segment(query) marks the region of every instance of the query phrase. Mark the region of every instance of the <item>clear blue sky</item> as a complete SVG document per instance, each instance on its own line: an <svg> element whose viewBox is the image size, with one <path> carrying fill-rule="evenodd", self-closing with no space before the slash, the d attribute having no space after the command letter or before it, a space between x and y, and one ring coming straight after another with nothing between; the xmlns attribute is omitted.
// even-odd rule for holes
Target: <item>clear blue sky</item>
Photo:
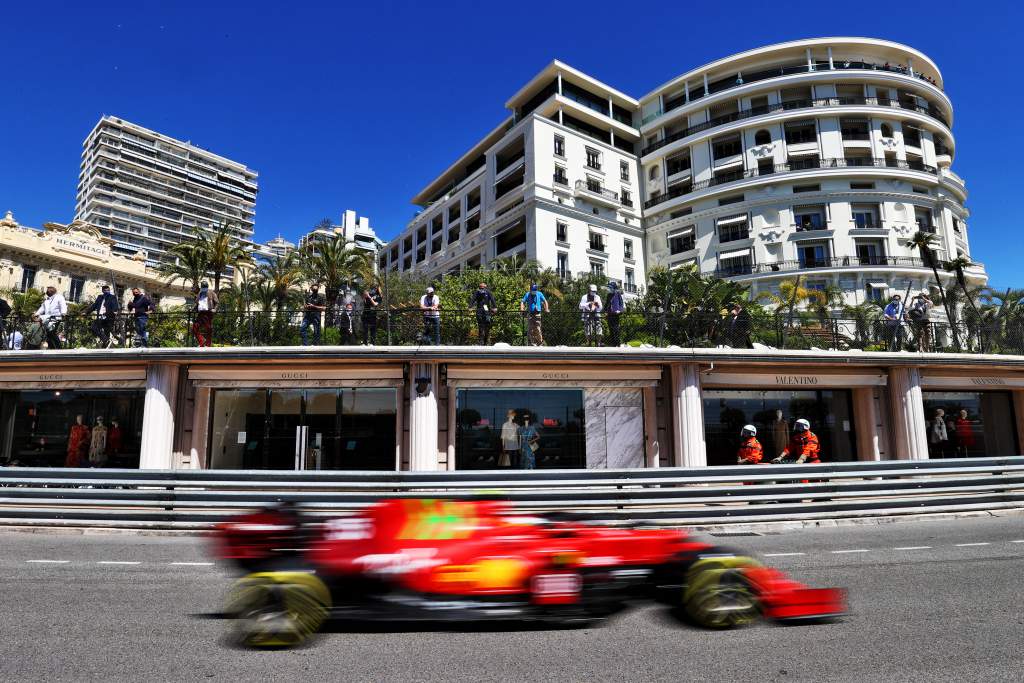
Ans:
<svg viewBox="0 0 1024 683"><path fill-rule="evenodd" d="M261 241L280 233L293 238L325 215L336 219L346 207L368 216L383 239L394 236L415 213L408 199L503 118L505 100L554 57L558 58L637 98L670 78L713 59L765 44L821 35L863 35L904 42L929 54L941 68L955 108L956 161L953 168L968 182L972 257L987 264L993 286L1024 287L1021 208L1024 204L1024 62L1021 58L1024 12L1009 2L792 3L748 2L695 3L575 2L369 2L360 4L287 2L102 2L12 3L5 7L0 58L0 211L13 210L20 223L33 226L72 218L82 141L103 113L113 114L244 163L261 174L256 224Z"/></svg>

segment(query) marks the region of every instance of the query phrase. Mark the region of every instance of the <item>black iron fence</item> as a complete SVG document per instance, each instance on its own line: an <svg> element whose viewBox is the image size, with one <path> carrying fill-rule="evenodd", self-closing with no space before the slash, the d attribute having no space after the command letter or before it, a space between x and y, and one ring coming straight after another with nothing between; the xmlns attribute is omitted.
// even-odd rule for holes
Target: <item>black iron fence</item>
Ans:
<svg viewBox="0 0 1024 683"><path fill-rule="evenodd" d="M69 315L49 324L17 317L5 319L0 335L3 349L174 347L213 346L257 347L261 346L430 345L457 346L487 344L567 346L733 347L750 348L757 344L780 349L814 349L1024 354L1024 320L1005 320L979 324L936 322L890 321L880 317L849 318L800 312L791 315L755 313L751 318L737 320L716 314L634 309L619 315L587 314L572 310L551 311L534 319L518 311L496 311L483 318L468 310L442 310L436 318L427 317L419 309L403 308L377 312L374 317L356 313L350 318L339 314L311 315L297 310L267 311L218 311L208 318L200 318L193 312L161 312L150 315L145 326L147 344L143 344L139 326L131 316L122 314L98 322L96 316Z"/></svg>

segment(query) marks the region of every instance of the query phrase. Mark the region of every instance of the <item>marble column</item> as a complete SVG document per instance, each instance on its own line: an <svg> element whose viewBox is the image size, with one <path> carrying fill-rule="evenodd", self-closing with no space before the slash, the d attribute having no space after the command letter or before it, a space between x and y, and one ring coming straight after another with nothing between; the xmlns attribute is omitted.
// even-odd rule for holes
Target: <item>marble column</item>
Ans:
<svg viewBox="0 0 1024 683"><path fill-rule="evenodd" d="M174 419L178 379L178 366L166 363L153 363L148 366L147 373L141 441L140 469L171 469L173 465L173 442L175 423Z"/></svg>
<svg viewBox="0 0 1024 683"><path fill-rule="evenodd" d="M704 437L704 427L699 367L696 363L673 364L671 369L672 383L674 438L676 465L684 467L707 467L706 447Z"/></svg>
<svg viewBox="0 0 1024 683"><path fill-rule="evenodd" d="M1018 445L1017 454L1024 454L1024 390L1018 389L1012 391L1013 405L1013 411L1016 423L1017 445Z"/></svg>
<svg viewBox="0 0 1024 683"><path fill-rule="evenodd" d="M645 441L645 458L647 467L660 467L660 445L658 437L657 397L654 387L643 387L643 406Z"/></svg>
<svg viewBox="0 0 1024 683"><path fill-rule="evenodd" d="M412 363L410 369L407 389L410 397L409 433L409 470L414 471L434 471L438 469L438 402L437 398L438 366L432 363ZM421 378L430 379L424 395L417 393L417 381Z"/></svg>
<svg viewBox="0 0 1024 683"><path fill-rule="evenodd" d="M857 455L859 461L877 461L881 459L880 436L878 426L878 418L873 387L858 387L853 389L853 417L857 443Z"/></svg>
<svg viewBox="0 0 1024 683"><path fill-rule="evenodd" d="M910 367L894 367L889 369L888 381L891 409L893 420L893 449L896 459L929 459L926 425L926 417L924 411L920 372L918 368Z"/></svg>
<svg viewBox="0 0 1024 683"><path fill-rule="evenodd" d="M192 424L192 434L189 460L191 469L203 469L207 464L208 429L210 417L210 407L211 389L207 387L197 387L195 391Z"/></svg>

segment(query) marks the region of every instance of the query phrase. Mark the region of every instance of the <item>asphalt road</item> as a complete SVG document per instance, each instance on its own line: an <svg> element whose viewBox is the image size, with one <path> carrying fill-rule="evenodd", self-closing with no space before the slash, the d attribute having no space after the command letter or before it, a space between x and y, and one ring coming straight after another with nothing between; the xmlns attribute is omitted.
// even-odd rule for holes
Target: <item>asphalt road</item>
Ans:
<svg viewBox="0 0 1024 683"><path fill-rule="evenodd" d="M628 612L601 627L581 630L557 630L524 626L482 630L437 627L335 628L307 647L290 651L255 652L232 649L221 641L226 622L214 617L232 577L206 557L203 538L42 534L0 532L0 677L4 680L391 680L684 681L688 680L771 681L1021 681L1024 676L1024 516L794 531L755 537L720 538L720 542L751 551L810 584L847 586L853 613L836 624L783 627L760 625L732 632L707 632L681 626L654 607Z"/></svg>

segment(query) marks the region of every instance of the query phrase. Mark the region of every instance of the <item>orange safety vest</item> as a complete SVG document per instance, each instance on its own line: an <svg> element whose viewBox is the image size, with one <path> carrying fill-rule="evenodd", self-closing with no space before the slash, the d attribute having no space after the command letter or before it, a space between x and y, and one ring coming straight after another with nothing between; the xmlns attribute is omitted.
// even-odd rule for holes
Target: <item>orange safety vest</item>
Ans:
<svg viewBox="0 0 1024 683"><path fill-rule="evenodd" d="M807 463L816 464L820 463L820 445L818 437L812 431L808 430L801 433L794 433L791 438L787 446L781 455L784 458L788 456L795 460L806 454L805 461Z"/></svg>
<svg viewBox="0 0 1024 683"><path fill-rule="evenodd" d="M762 461L763 455L763 449L756 437L748 437L740 446L737 455L745 464L758 464Z"/></svg>

